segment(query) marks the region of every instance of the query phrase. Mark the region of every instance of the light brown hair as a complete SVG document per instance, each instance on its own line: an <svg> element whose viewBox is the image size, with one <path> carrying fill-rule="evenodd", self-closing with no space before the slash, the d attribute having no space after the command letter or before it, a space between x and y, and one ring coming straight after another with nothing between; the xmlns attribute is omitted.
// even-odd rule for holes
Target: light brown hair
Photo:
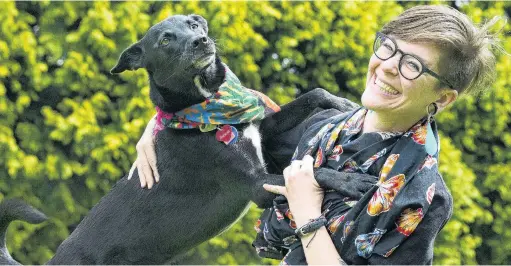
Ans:
<svg viewBox="0 0 511 266"><path fill-rule="evenodd" d="M476 93L485 90L496 80L496 59L494 53L494 48L501 50L497 36L489 34L489 29L501 18L497 17L478 27L464 14L451 7L439 5L423 5L410 8L388 23L382 29L382 33L393 36L398 39L412 43L426 43L436 45L442 52L439 67L440 75L450 82L459 93Z"/></svg>

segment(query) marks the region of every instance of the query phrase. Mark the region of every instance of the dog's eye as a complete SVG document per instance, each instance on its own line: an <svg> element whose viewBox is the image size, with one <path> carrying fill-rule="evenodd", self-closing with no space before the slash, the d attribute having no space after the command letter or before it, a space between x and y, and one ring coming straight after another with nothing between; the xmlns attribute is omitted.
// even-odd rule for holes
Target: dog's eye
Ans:
<svg viewBox="0 0 511 266"><path fill-rule="evenodd" d="M196 24L191 24L190 28L191 26L191 29L197 29L198 27L198 25Z"/></svg>
<svg viewBox="0 0 511 266"><path fill-rule="evenodd" d="M163 38L162 40L161 38L160 45L165 46L169 44L170 43L170 39L168 38Z"/></svg>

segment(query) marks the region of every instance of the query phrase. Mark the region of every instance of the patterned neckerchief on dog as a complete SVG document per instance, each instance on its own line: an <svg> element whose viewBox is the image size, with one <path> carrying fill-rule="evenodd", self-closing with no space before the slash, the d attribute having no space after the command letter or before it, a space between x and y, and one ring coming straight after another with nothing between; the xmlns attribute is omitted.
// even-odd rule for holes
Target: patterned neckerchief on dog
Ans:
<svg viewBox="0 0 511 266"><path fill-rule="evenodd" d="M178 129L182 129L201 128L201 130L206 131L217 129L222 125L229 125L246 123L263 119L269 115L274 113L280 111L280 107L268 97L262 93L243 87L235 74L224 64L226 70L225 79L216 93L202 102L191 106L174 113L167 113L157 107L156 125L153 131L153 136L166 127Z"/></svg>

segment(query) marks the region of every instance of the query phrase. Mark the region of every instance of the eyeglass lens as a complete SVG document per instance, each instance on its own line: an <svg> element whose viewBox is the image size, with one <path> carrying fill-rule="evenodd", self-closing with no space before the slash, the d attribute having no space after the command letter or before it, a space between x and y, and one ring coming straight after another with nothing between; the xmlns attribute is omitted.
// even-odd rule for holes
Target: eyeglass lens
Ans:
<svg viewBox="0 0 511 266"><path fill-rule="evenodd" d="M413 56L409 55L402 55L399 62L399 71L405 78L410 79L415 79L419 77L422 73L423 66L421 62ZM390 39L382 35L378 35L374 44L374 52L377 57L382 60L387 60L396 54L397 50L396 44Z"/></svg>

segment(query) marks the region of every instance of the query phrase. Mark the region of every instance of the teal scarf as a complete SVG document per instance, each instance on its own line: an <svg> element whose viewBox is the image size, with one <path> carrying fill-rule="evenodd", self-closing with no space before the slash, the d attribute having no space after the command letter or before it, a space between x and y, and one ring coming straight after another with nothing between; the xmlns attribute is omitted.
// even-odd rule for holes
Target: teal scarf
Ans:
<svg viewBox="0 0 511 266"><path fill-rule="evenodd" d="M154 129L153 134L157 134L158 132L166 127L178 129L184 129L199 128L204 131L209 131L217 128L221 125L229 125L247 123L263 119L268 116L276 112L280 111L280 107L268 97L262 93L243 87L236 76L228 67L224 65L226 70L224 82L220 86L218 92L211 96L201 103L196 104L174 113L167 113L157 107L156 127Z"/></svg>

